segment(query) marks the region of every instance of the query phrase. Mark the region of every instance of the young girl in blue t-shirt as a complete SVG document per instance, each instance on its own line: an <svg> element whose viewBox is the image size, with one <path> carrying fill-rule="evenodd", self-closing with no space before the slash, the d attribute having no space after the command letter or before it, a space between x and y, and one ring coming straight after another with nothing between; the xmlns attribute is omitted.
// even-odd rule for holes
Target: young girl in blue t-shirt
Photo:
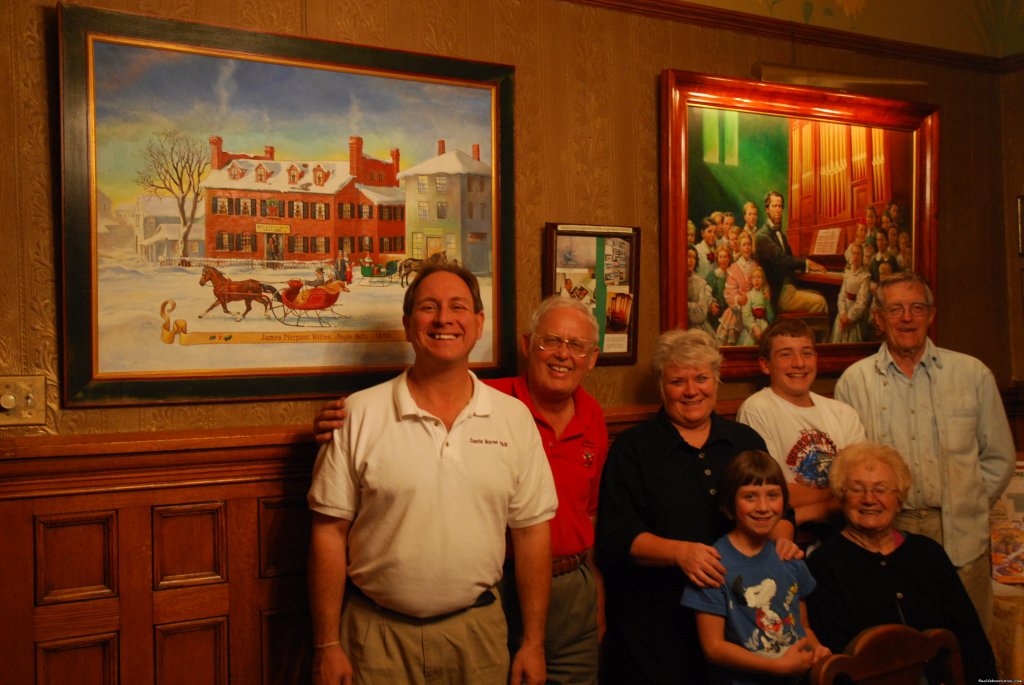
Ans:
<svg viewBox="0 0 1024 685"><path fill-rule="evenodd" d="M720 496L724 513L734 521L734 529L714 544L727 571L725 582L718 588L698 588L688 584L682 598L682 604L695 610L699 637L706 658L717 683L762 683L803 674L831 651L820 644L808 626L803 598L813 590L815 583L802 560L781 561L769 536L788 505L788 493L784 474L776 461L766 451L743 451L730 463L723 480Z"/></svg>

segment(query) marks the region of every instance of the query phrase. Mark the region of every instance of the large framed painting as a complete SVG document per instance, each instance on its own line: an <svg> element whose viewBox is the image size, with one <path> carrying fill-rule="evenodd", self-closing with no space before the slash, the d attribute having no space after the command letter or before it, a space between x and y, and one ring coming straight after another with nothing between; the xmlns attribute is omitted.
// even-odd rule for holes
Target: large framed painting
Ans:
<svg viewBox="0 0 1024 685"><path fill-rule="evenodd" d="M723 377L758 376L757 345L761 331L776 318L802 318L815 334L819 351L818 372L837 372L878 347L879 339L869 312L877 283L893 271L913 269L926 277L934 289L938 175L938 114L933 106L813 88L778 85L667 69L661 76L662 140L662 248L661 252L662 328L699 326L714 335L724 351Z"/></svg>
<svg viewBox="0 0 1024 685"><path fill-rule="evenodd" d="M267 35L61 5L60 28L63 261L64 404L71 406L207 401L336 395L365 387L400 372L413 359L402 325L402 297L424 264L455 261L478 276L485 307L485 331L472 352L471 365L482 376L514 373L513 67L284 36Z"/></svg>

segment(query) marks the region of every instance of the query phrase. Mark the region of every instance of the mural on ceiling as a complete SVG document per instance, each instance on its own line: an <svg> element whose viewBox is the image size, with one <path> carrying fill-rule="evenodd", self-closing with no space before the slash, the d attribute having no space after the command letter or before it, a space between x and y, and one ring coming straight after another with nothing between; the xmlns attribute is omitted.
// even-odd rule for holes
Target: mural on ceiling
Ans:
<svg viewBox="0 0 1024 685"><path fill-rule="evenodd" d="M1024 0L972 0L978 16L980 38L983 44L990 46L989 54L995 56L1005 56L1018 54L1024 52Z"/></svg>

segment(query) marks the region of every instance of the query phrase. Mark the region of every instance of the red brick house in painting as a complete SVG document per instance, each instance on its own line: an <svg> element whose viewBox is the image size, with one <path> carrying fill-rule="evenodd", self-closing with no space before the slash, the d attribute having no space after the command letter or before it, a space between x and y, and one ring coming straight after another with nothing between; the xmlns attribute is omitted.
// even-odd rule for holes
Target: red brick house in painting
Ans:
<svg viewBox="0 0 1024 685"><path fill-rule="evenodd" d="M349 161L275 160L275 148L267 145L262 156L224 152L220 136L210 137L210 171L203 183L206 197L206 252L209 257L266 260L329 261L343 253L353 260L368 257L375 263L405 257L405 193L398 187L399 149L392 149L389 162L364 155L362 137L349 137Z"/></svg>

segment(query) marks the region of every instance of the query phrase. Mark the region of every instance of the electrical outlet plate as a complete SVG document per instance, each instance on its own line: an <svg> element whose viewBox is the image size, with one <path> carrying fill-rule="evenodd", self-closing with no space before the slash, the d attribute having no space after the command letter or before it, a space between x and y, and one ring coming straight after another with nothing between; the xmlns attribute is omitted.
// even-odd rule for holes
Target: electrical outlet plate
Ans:
<svg viewBox="0 0 1024 685"><path fill-rule="evenodd" d="M0 376L0 427L22 425L41 425L45 423L46 410L45 387L45 376L40 375L32 376Z"/></svg>

